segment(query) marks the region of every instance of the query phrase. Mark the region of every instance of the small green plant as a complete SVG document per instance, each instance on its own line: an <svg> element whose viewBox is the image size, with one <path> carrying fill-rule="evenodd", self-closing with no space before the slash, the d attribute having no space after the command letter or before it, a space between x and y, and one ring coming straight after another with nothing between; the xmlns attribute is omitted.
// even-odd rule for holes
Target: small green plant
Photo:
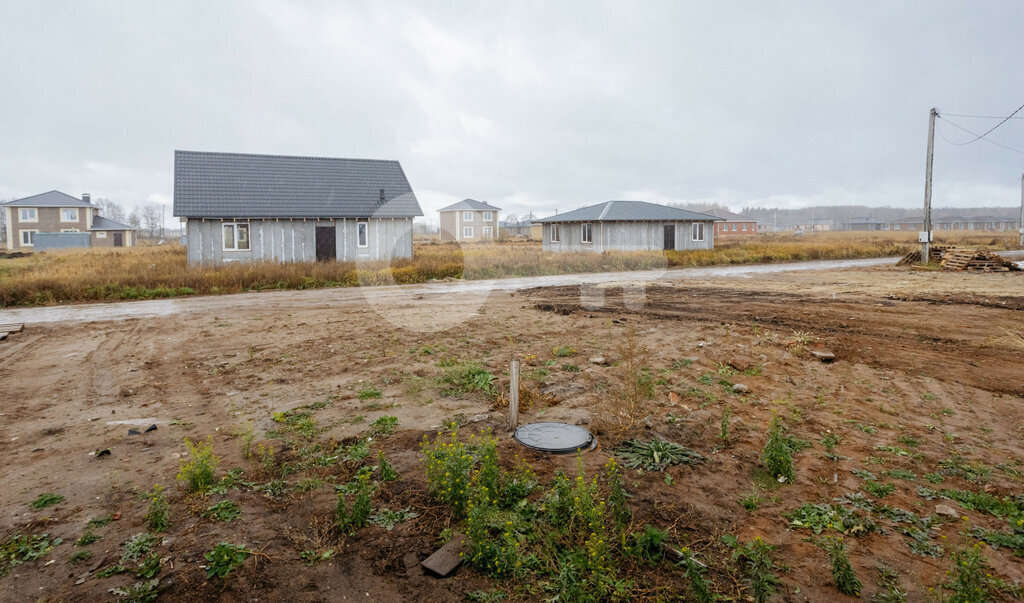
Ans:
<svg viewBox="0 0 1024 603"><path fill-rule="evenodd" d="M862 586L849 560L847 553L847 548L842 538L831 538L827 537L818 543L827 553L831 564L831 571L834 583L839 592L850 596L859 597Z"/></svg>
<svg viewBox="0 0 1024 603"><path fill-rule="evenodd" d="M777 568L771 556L774 547L767 544L759 535L752 541L746 544L738 546L732 558L740 563L748 585L752 592L755 603L765 603L776 590L781 583L776 574Z"/></svg>
<svg viewBox="0 0 1024 603"><path fill-rule="evenodd" d="M0 542L0 577L7 575L11 568L26 562L34 561L44 556L64 540L60 538L50 539L48 532L38 535L27 535L17 534L4 541Z"/></svg>
<svg viewBox="0 0 1024 603"><path fill-rule="evenodd" d="M922 441L912 436L908 435L900 435L896 438L898 442L903 444L908 447L918 447Z"/></svg>
<svg viewBox="0 0 1024 603"><path fill-rule="evenodd" d="M383 451L379 451L377 457L378 465L380 473L380 481L394 481L400 478L400 475L386 458Z"/></svg>
<svg viewBox="0 0 1024 603"><path fill-rule="evenodd" d="M465 362L447 368L438 381L442 388L443 393L448 396L474 392L479 392L491 395L496 393L493 384L495 378L493 374L485 368L474 362Z"/></svg>
<svg viewBox="0 0 1024 603"><path fill-rule="evenodd" d="M895 486L890 483L874 482L870 481L864 483L863 488L876 498L883 498L895 491Z"/></svg>
<svg viewBox="0 0 1024 603"><path fill-rule="evenodd" d="M690 592L692 599L698 603L712 603L717 600L717 596L713 593L713 583L705 577L706 570L706 566L696 560L688 548L684 547L681 551L682 557L678 563L683 567L690 587Z"/></svg>
<svg viewBox="0 0 1024 603"><path fill-rule="evenodd" d="M221 459L214 454L212 436L205 441L192 442L188 437L184 440L188 453L189 460L181 460L177 479L185 485L190 492L203 492L215 483L215 474Z"/></svg>
<svg viewBox="0 0 1024 603"><path fill-rule="evenodd" d="M576 354L576 350L574 348L565 346L553 348L553 355L557 357L570 357Z"/></svg>
<svg viewBox="0 0 1024 603"><path fill-rule="evenodd" d="M64 497L61 495L50 493L41 493L34 501L30 503L30 507L37 510L45 508L59 503L63 501Z"/></svg>
<svg viewBox="0 0 1024 603"><path fill-rule="evenodd" d="M793 453L787 433L787 428L778 416L772 419L768 432L768 439L761 453L761 458L770 475L780 481L792 481L795 476Z"/></svg>
<svg viewBox="0 0 1024 603"><path fill-rule="evenodd" d="M300 557L305 563L307 567L314 565L319 562L331 559L335 553L335 549L328 549L321 552L314 550L305 550L300 553Z"/></svg>
<svg viewBox="0 0 1024 603"><path fill-rule="evenodd" d="M823 434L823 436L820 441L825 448L830 453L834 451L835 446L841 442L841 438L836 434L829 432Z"/></svg>
<svg viewBox="0 0 1024 603"><path fill-rule="evenodd" d="M810 529L816 534L820 534L824 531L831 530L841 533L855 536L878 530L878 525L868 516L863 516L837 504L819 504L805 503L793 511L783 514L783 516L791 520L791 526Z"/></svg>
<svg viewBox="0 0 1024 603"><path fill-rule="evenodd" d="M159 579L154 578L145 582L137 582L130 586L124 586L112 588L107 591L115 596L118 602L129 603L150 603L157 600L160 594L159 587Z"/></svg>
<svg viewBox="0 0 1024 603"><path fill-rule="evenodd" d="M89 527L80 537L79 539L75 541L75 546L80 547L84 547L94 543L99 540L100 540L101 536L96 534L93 528Z"/></svg>
<svg viewBox="0 0 1024 603"><path fill-rule="evenodd" d="M115 575L122 574L128 572L128 568L121 564L117 564L115 565L109 566L97 572L96 575L99 578L106 578Z"/></svg>
<svg viewBox="0 0 1024 603"><path fill-rule="evenodd" d="M399 524L419 516L417 512L412 511L410 507L406 507L397 511L386 509L382 509L369 518L369 522L382 527L389 531Z"/></svg>
<svg viewBox="0 0 1024 603"><path fill-rule="evenodd" d="M160 539L158 536L146 533L139 533L131 537L122 544L122 550L121 563L136 562L143 556L149 553Z"/></svg>
<svg viewBox="0 0 1024 603"><path fill-rule="evenodd" d="M729 439L729 421L731 417L731 408L727 406L723 408L720 423L720 427L719 438L723 445L728 445Z"/></svg>
<svg viewBox="0 0 1024 603"><path fill-rule="evenodd" d="M150 530L157 532L165 532L171 524L168 504L161 485L156 484L150 493L146 495L150 502L145 519Z"/></svg>
<svg viewBox="0 0 1024 603"><path fill-rule="evenodd" d="M913 481L917 479L917 475L911 471L903 469L895 469L883 471L883 475L896 479L902 479L910 481Z"/></svg>
<svg viewBox="0 0 1024 603"><path fill-rule="evenodd" d="M984 463L969 461L959 454L956 454L949 458L941 460L939 464L939 471L942 475L949 476L958 477L974 483L980 483L986 481L991 474L992 468Z"/></svg>
<svg viewBox="0 0 1024 603"><path fill-rule="evenodd" d="M88 527L93 528L99 527L103 527L109 524L113 519L113 515L107 515L107 516L95 518L91 519L88 523Z"/></svg>
<svg viewBox="0 0 1024 603"><path fill-rule="evenodd" d="M86 550L81 550L74 553L68 562L70 565L74 565L80 562L89 560L93 555L92 551Z"/></svg>
<svg viewBox="0 0 1024 603"><path fill-rule="evenodd" d="M369 386L362 388L358 391L357 396L359 400L378 399L382 398L382 391L372 386Z"/></svg>
<svg viewBox="0 0 1024 603"><path fill-rule="evenodd" d="M219 542L211 551L205 554L205 558L208 563L207 568L207 579L215 577L224 578L235 569L243 564L252 552L241 545L237 545L224 542Z"/></svg>
<svg viewBox="0 0 1024 603"><path fill-rule="evenodd" d="M223 500L207 508L202 514L203 517L208 517L220 522L229 522L237 518L241 515L241 510L235 503L229 500Z"/></svg>
<svg viewBox="0 0 1024 603"><path fill-rule="evenodd" d="M397 417L389 415L384 415L371 422L371 430L373 435L380 436L389 435L394 433L398 425L399 421Z"/></svg>
<svg viewBox="0 0 1024 603"><path fill-rule="evenodd" d="M155 553L151 553L142 559L138 564L138 568L136 572L136 577L148 579L154 577L160 570L160 556Z"/></svg>
<svg viewBox="0 0 1024 603"><path fill-rule="evenodd" d="M474 465L474 460L467 446L459 440L457 430L453 429L445 436L439 433L437 438L431 443L425 437L421 445L429 490L434 497L451 508L456 517L464 517L471 492L470 486L471 478L470 473Z"/></svg>
<svg viewBox="0 0 1024 603"><path fill-rule="evenodd" d="M755 489L751 493L740 498L740 503L749 513L758 509L762 501L760 494Z"/></svg>
<svg viewBox="0 0 1024 603"><path fill-rule="evenodd" d="M907 600L907 593L902 590L902 586L899 575L896 571L884 565L878 566L879 577L878 586L883 590L872 596L872 603L905 603Z"/></svg>
<svg viewBox="0 0 1024 603"><path fill-rule="evenodd" d="M643 561L650 563L656 563L661 561L664 557L664 550L663 546L669 537L669 532L645 524L644 530L632 534L633 542L627 552Z"/></svg>
<svg viewBox="0 0 1024 603"><path fill-rule="evenodd" d="M655 439L646 442L636 439L625 441L611 450L622 461L623 466L631 469L640 468L649 471L661 471L670 466L680 464L697 464L706 461L705 457L676 443Z"/></svg>
<svg viewBox="0 0 1024 603"><path fill-rule="evenodd" d="M233 433L234 436L240 438L240 448L243 458L248 459L251 454L252 446L256 438L254 426L251 421L247 421L245 425L237 427Z"/></svg>
<svg viewBox="0 0 1024 603"><path fill-rule="evenodd" d="M339 530L343 532L353 533L358 529L366 526L372 512L371 488L368 474L362 474L357 477L355 499L350 510L343 493L338 492L335 514L335 522Z"/></svg>

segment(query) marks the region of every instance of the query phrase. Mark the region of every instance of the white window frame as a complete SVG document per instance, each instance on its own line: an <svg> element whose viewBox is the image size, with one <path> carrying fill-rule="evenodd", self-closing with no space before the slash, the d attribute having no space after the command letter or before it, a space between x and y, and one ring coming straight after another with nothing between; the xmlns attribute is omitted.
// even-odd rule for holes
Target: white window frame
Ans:
<svg viewBox="0 0 1024 603"><path fill-rule="evenodd" d="M467 222L472 222L474 219L474 212L472 211L463 211L462 221Z"/></svg>
<svg viewBox="0 0 1024 603"><path fill-rule="evenodd" d="M743 223L742 226L742 232L747 232L748 230L748 225L747 223Z"/></svg>
<svg viewBox="0 0 1024 603"><path fill-rule="evenodd" d="M80 230L75 228L70 228L66 229L61 229L62 234L63 233L70 232L80 232Z"/></svg>
<svg viewBox="0 0 1024 603"><path fill-rule="evenodd" d="M233 252L247 252L251 251L251 231L249 221L233 221L231 222L222 222L222 250ZM244 248L238 246L239 238L237 235L243 225L247 235L245 239L246 245ZM231 227L230 246L227 234L228 228Z"/></svg>
<svg viewBox="0 0 1024 603"><path fill-rule="evenodd" d="M551 224L550 227L549 234L550 242L555 243L560 242L560 229L558 224Z"/></svg>
<svg viewBox="0 0 1024 603"><path fill-rule="evenodd" d="M38 222L38 212L37 208L19 208L19 222L24 223L33 223ZM27 218L25 217L27 212L31 212L31 217Z"/></svg>
<svg viewBox="0 0 1024 603"><path fill-rule="evenodd" d="M21 247L34 247L34 234L39 232L35 229L21 229L20 234ZM26 243L26 234L31 235L27 238L30 240Z"/></svg>
<svg viewBox="0 0 1024 603"><path fill-rule="evenodd" d="M107 237L107 232L105 231L97 231L95 236L99 239L106 239Z"/></svg>
<svg viewBox="0 0 1024 603"><path fill-rule="evenodd" d="M482 238L487 239L493 239L493 227L482 227Z"/></svg>
<svg viewBox="0 0 1024 603"><path fill-rule="evenodd" d="M489 211L485 211L487 212L483 212L483 216L482 217L483 221L492 221L493 219L493 212Z"/></svg>
<svg viewBox="0 0 1024 603"><path fill-rule="evenodd" d="M592 244L592 223L581 223L581 243L588 244Z"/></svg>
<svg viewBox="0 0 1024 603"><path fill-rule="evenodd" d="M79 218L79 213L78 208L61 208L60 213L60 222L78 222ZM67 219L65 216L65 212L73 212L73 219Z"/></svg>
<svg viewBox="0 0 1024 603"><path fill-rule="evenodd" d="M473 238L474 234L474 230L472 226L463 226L462 239L468 239Z"/></svg>
<svg viewBox="0 0 1024 603"><path fill-rule="evenodd" d="M369 244L369 236L368 221L357 221L356 226L356 244L357 248L368 248Z"/></svg>
<svg viewBox="0 0 1024 603"><path fill-rule="evenodd" d="M691 229L691 235L692 241L705 241L705 231L704 233L705 224L702 222L693 222Z"/></svg>
<svg viewBox="0 0 1024 603"><path fill-rule="evenodd" d="M736 223L733 223L731 226L731 230L732 232L736 232L737 231L737 227Z"/></svg>

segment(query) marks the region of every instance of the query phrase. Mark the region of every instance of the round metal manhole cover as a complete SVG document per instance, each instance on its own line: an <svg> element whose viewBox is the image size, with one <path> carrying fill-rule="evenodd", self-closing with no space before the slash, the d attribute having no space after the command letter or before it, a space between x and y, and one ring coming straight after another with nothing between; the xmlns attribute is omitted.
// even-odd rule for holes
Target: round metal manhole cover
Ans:
<svg viewBox="0 0 1024 603"><path fill-rule="evenodd" d="M584 428L564 423L544 422L524 425L517 428L514 436L517 441L526 446L538 450L558 454L571 453L589 448L593 445L594 439L593 435Z"/></svg>

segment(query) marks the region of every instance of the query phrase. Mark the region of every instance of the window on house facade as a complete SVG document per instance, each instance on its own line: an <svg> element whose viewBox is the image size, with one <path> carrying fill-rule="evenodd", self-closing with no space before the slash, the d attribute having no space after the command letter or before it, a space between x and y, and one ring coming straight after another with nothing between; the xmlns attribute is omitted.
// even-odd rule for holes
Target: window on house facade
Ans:
<svg viewBox="0 0 1024 603"><path fill-rule="evenodd" d="M250 251L249 225L248 222L232 222L223 224L223 251Z"/></svg>
<svg viewBox="0 0 1024 603"><path fill-rule="evenodd" d="M581 243L592 243L592 225L589 223L585 223L581 225Z"/></svg>
<svg viewBox="0 0 1024 603"><path fill-rule="evenodd" d="M463 237L464 239L473 238L473 227L463 227Z"/></svg>
<svg viewBox="0 0 1024 603"><path fill-rule="evenodd" d="M744 232L748 231L748 225L747 223L743 223L742 226L742 231Z"/></svg>
<svg viewBox="0 0 1024 603"><path fill-rule="evenodd" d="M61 222L77 222L79 218L78 215L78 208L62 208L61 213Z"/></svg>
<svg viewBox="0 0 1024 603"><path fill-rule="evenodd" d="M33 230L21 230L21 246L34 246L34 234L39 231Z"/></svg>
<svg viewBox="0 0 1024 603"><path fill-rule="evenodd" d="M491 227L483 227L482 232L483 238L488 239L494 238L493 237L493 228Z"/></svg>
<svg viewBox="0 0 1024 603"><path fill-rule="evenodd" d="M100 232L96 232L96 235L97 239L106 239L108 234L104 231L98 231Z"/></svg>
<svg viewBox="0 0 1024 603"><path fill-rule="evenodd" d="M463 214L463 221L468 222L473 221L473 217L474 213L471 211L464 211Z"/></svg>
<svg viewBox="0 0 1024 603"><path fill-rule="evenodd" d="M483 220L486 221L492 221L493 219L493 212L487 211L488 212L483 212Z"/></svg>
<svg viewBox="0 0 1024 603"><path fill-rule="evenodd" d="M61 232L79 232L79 229L74 228L71 228L67 229L61 229Z"/></svg>
<svg viewBox="0 0 1024 603"><path fill-rule="evenodd" d="M38 221L38 216L36 208L21 208L19 211L19 222L34 222Z"/></svg>
<svg viewBox="0 0 1024 603"><path fill-rule="evenodd" d="M554 243L560 242L560 232L559 225L553 223L550 227L550 241Z"/></svg>
<svg viewBox="0 0 1024 603"><path fill-rule="evenodd" d="M692 225L692 231L691 229L692 237L692 241L704 241L704 222L694 222Z"/></svg>
<svg viewBox="0 0 1024 603"><path fill-rule="evenodd" d="M368 222L357 222L357 247L362 248L368 247Z"/></svg>
<svg viewBox="0 0 1024 603"><path fill-rule="evenodd" d="M737 226L734 222L731 226L731 231L735 232L737 230Z"/></svg>

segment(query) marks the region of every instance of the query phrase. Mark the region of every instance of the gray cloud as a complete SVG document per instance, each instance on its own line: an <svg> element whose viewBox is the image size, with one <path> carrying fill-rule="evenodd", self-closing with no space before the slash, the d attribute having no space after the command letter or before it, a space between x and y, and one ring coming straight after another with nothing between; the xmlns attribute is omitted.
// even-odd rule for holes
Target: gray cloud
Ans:
<svg viewBox="0 0 1024 603"><path fill-rule="evenodd" d="M1024 6L1014 0L978 2L862 2L426 3L238 2L16 2L0 6L0 82L0 199L27 195L55 188L74 194L86 191L128 204L171 200L174 148L400 159L430 218L439 205L466 197L485 199L514 212L564 210L613 198L642 198L654 201L719 201L736 208L746 205L795 206L842 203L914 206L921 204L928 109L999 116L1024 103L1018 65L1024 46L1018 30ZM982 142L956 147L937 139L935 205L1012 205L1017 203L1024 156ZM1024 150L1024 120L1013 120L994 134L992 139ZM984 131L995 122L950 117L959 125ZM940 121L940 133L957 142L970 137Z"/></svg>

